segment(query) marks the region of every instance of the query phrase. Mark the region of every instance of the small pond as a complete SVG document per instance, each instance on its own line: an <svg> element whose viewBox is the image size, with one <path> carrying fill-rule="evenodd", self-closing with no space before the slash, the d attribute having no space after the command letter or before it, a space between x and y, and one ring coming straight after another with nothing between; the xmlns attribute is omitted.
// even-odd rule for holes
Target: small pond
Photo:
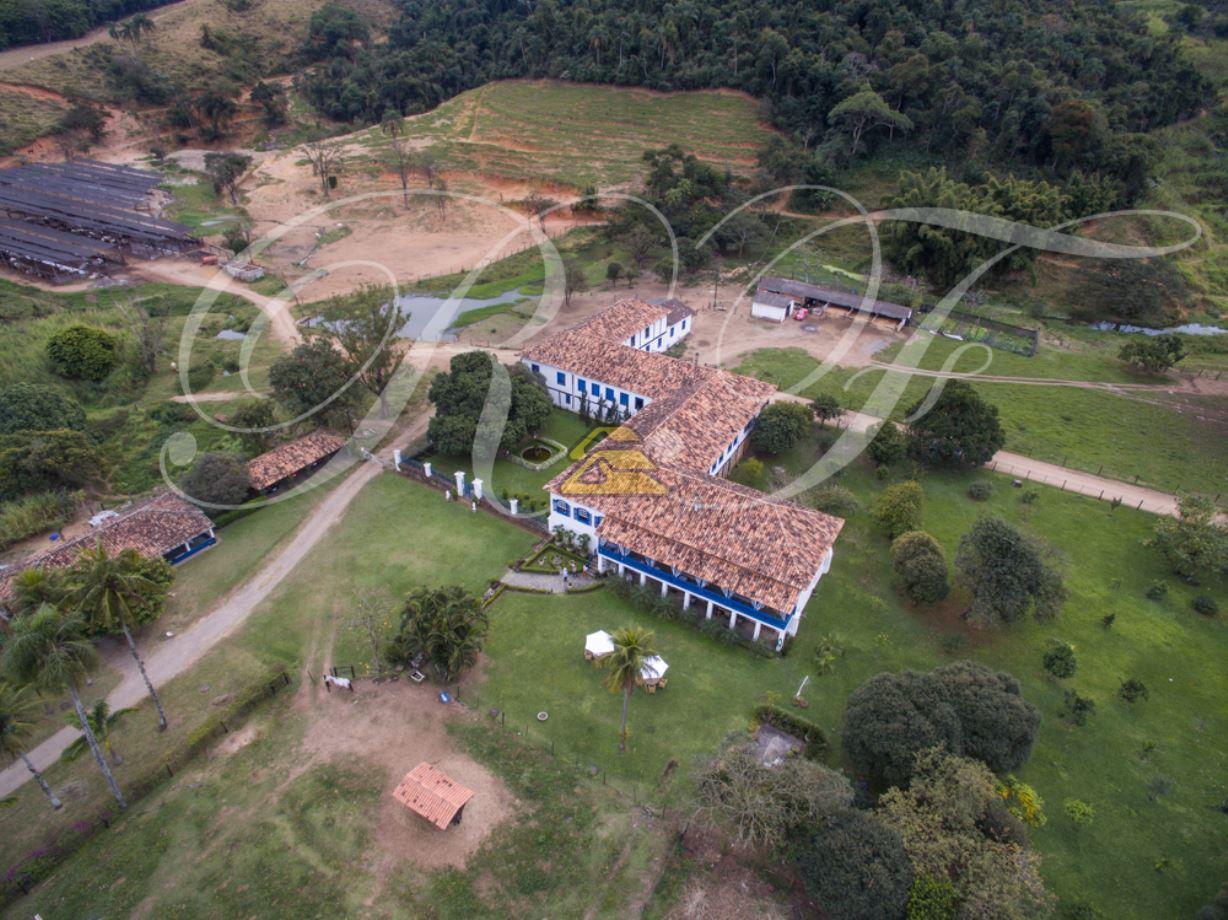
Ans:
<svg viewBox="0 0 1228 920"><path fill-rule="evenodd" d="M403 295L397 298L397 303L409 316L409 320L397 333L398 337L424 341L450 342L456 340L456 334L449 331L456 318L467 311L505 304L512 304L531 296L515 289L491 298L453 298L416 294ZM307 326L333 325L318 316L302 321Z"/></svg>
<svg viewBox="0 0 1228 920"><path fill-rule="evenodd" d="M540 442L534 442L520 450L520 455L523 459L532 463L540 463L550 458L554 452L552 448Z"/></svg>

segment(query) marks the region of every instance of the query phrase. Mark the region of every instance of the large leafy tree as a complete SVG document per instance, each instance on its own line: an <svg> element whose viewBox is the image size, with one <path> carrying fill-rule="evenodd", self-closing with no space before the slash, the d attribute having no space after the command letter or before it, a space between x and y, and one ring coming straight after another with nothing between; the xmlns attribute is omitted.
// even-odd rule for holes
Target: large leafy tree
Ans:
<svg viewBox="0 0 1228 920"><path fill-rule="evenodd" d="M980 760L1000 774L1017 768L1027 761L1039 722L1039 712L1023 698L1017 680L1003 672L995 672L971 661L962 661L925 673L910 671L880 674L867 680L849 697L844 714L842 734L845 751L857 769L885 785L904 785L912 775L918 753L937 746L945 746L950 752Z"/></svg>
<svg viewBox="0 0 1228 920"><path fill-rule="evenodd" d="M160 732L166 729L167 721L161 700L149 677L132 634L132 628L140 622L136 609L156 603L160 610L166 591L166 585L159 584L144 574L142 557L134 550L126 549L115 555L110 555L101 542L83 551L73 565L68 580L72 588L72 600L88 625L99 631L122 633L156 709Z"/></svg>
<svg viewBox="0 0 1228 920"><path fill-rule="evenodd" d="M773 403L764 408L756 420L751 433L751 443L755 450L762 453L772 455L783 453L797 444L810 430L813 423L813 413L811 409L800 403L782 401Z"/></svg>
<svg viewBox="0 0 1228 920"><path fill-rule="evenodd" d="M961 381L949 381L928 411L911 422L908 431L909 452L917 459L933 465L966 466L979 466L988 462L1005 443L1005 435L999 421L997 407L985 402L970 385ZM926 401L922 398L908 409L907 415L912 418L922 411Z"/></svg>
<svg viewBox="0 0 1228 920"><path fill-rule="evenodd" d="M58 374L69 379L96 382L103 380L117 364L120 343L111 334L103 330L83 325L72 325L50 337L47 346L48 359Z"/></svg>
<svg viewBox="0 0 1228 920"><path fill-rule="evenodd" d="M191 499L204 504L230 506L241 504L246 498L251 485L246 463L236 454L225 452L205 452L182 479L181 486L185 494Z"/></svg>
<svg viewBox="0 0 1228 920"><path fill-rule="evenodd" d="M454 681L464 669L476 662L489 627L488 617L479 599L457 586L438 588L418 588L409 594L402 607L397 631L391 640L385 656L391 663L408 665L419 657L444 681Z"/></svg>
<svg viewBox="0 0 1228 920"><path fill-rule="evenodd" d="M41 692L59 693L66 689L69 693L83 733L96 762L104 776L112 794L121 808L127 807L123 795L94 735L79 694L79 685L97 665L98 655L92 643L84 637L85 623L79 614L62 612L50 606L44 606L32 614L15 620L12 634L4 648L2 666L7 677L19 685L32 687Z"/></svg>
<svg viewBox="0 0 1228 920"><path fill-rule="evenodd" d="M654 633L637 625L616 630L611 637L615 650L603 659L603 665L606 669L606 686L613 692L621 693L623 697L620 722L619 749L625 752L626 744L628 711L631 695L647 659L655 654Z"/></svg>
<svg viewBox="0 0 1228 920"><path fill-rule="evenodd" d="M0 681L0 752L23 762L55 810L59 810L63 805L27 754L26 745L35 723L37 703L28 688L15 686L5 681Z"/></svg>
<svg viewBox="0 0 1228 920"><path fill-rule="evenodd" d="M315 338L295 347L291 353L276 360L270 368L269 378L274 397L293 417L316 412L333 426L352 425L353 412L357 404L357 395L345 357L326 338Z"/></svg>
<svg viewBox="0 0 1228 920"><path fill-rule="evenodd" d="M1187 355L1184 344L1179 336L1166 334L1157 336L1143 336L1125 344L1121 348L1118 355L1120 359L1141 369L1155 373L1169 370Z"/></svg>
<svg viewBox="0 0 1228 920"><path fill-rule="evenodd" d="M948 570L944 551L936 539L924 531L910 531L902 534L893 541L891 551L892 569L901 591L914 602L930 604L943 600L949 594Z"/></svg>
<svg viewBox="0 0 1228 920"><path fill-rule="evenodd" d="M743 736L728 740L716 757L702 767L697 780L699 803L711 817L731 827L739 841L747 844L772 846L781 842L791 828L813 822L853 805L853 789L843 774L803 757L793 757L766 767L757 745Z"/></svg>
<svg viewBox="0 0 1228 920"><path fill-rule="evenodd" d="M827 916L864 920L896 920L903 916L914 874L899 834L871 813L847 809L802 826L794 834L789 849L805 891L817 902Z"/></svg>
<svg viewBox="0 0 1228 920"><path fill-rule="evenodd" d="M110 466L106 458L84 433L69 428L43 431L30 431L0 436L0 499L12 498L22 494L66 488L72 489L105 481Z"/></svg>
<svg viewBox="0 0 1228 920"><path fill-rule="evenodd" d="M437 449L446 454L461 455L471 451L478 431L496 437L499 450L509 450L545 425L552 407L541 381L520 365L507 372L509 389L505 391L494 378L493 357L483 351L472 351L453 356L448 373L440 372L432 381L428 396L437 409L428 427L428 436ZM494 406L506 411L506 420L497 419L479 426L488 399L495 400ZM494 424L488 431L487 424Z"/></svg>
<svg viewBox="0 0 1228 920"><path fill-rule="evenodd" d="M834 106L828 115L828 124L841 126L851 137L850 155L856 154L867 131L877 127L885 127L894 135L895 131L907 132L913 128L913 122L909 117L895 110L876 92L866 84Z"/></svg>
<svg viewBox="0 0 1228 920"><path fill-rule="evenodd" d="M332 299L325 307L322 314L329 323L316 328L317 334L335 335L345 360L348 372L380 402L380 417L387 417L387 388L404 359L405 352L397 335L409 320L409 314L398 305L393 287L369 285L352 294ZM336 332L321 333L331 328Z"/></svg>
<svg viewBox="0 0 1228 920"><path fill-rule="evenodd" d="M1028 849L1023 825L1007 809L994 776L983 764L935 749L920 754L909 787L889 790L880 801L880 818L898 834L918 876L951 881L957 906L954 916L1026 918L1048 916L1054 900L1045 890L1039 868L1041 859Z"/></svg>
<svg viewBox="0 0 1228 920"><path fill-rule="evenodd" d="M1200 575L1228 571L1228 527L1217 520L1218 508L1214 502L1206 497L1187 495L1180 498L1178 516L1162 516L1157 523L1149 545L1159 550L1175 573L1187 579L1195 579Z"/></svg>
<svg viewBox="0 0 1228 920"><path fill-rule="evenodd" d="M955 560L955 567L961 581L972 597L967 616L981 626L1014 622L1031 613L1039 619L1049 619L1057 614L1065 597L1065 591L1061 575L1040 543L997 516L979 518L970 531L961 538Z"/></svg>
<svg viewBox="0 0 1228 920"><path fill-rule="evenodd" d="M873 518L887 533L893 539L906 532L918 530L922 524L924 503L924 493L919 483L913 480L908 480L888 487L876 500L872 510Z"/></svg>

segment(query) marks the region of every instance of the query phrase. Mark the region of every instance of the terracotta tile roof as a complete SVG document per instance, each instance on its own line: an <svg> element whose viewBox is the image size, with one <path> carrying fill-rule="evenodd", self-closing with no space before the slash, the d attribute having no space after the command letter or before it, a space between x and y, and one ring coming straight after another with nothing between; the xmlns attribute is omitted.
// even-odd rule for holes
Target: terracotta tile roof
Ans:
<svg viewBox="0 0 1228 920"><path fill-rule="evenodd" d="M146 557L158 557L210 529L213 523L198 507L168 491L136 504L81 537L62 543L14 568L0 581L0 601L9 597L11 577L26 568L55 569L69 567L84 549L91 548L99 541L112 556L125 549L132 549Z"/></svg>
<svg viewBox="0 0 1228 920"><path fill-rule="evenodd" d="M668 310L667 321L667 326L673 326L683 319L694 315L694 311L683 302L675 298L660 298L649 302L655 306L659 306Z"/></svg>
<svg viewBox="0 0 1228 920"><path fill-rule="evenodd" d="M759 413L776 389L771 384L725 371L692 365L692 374L687 383L672 395L653 402L625 423L642 439L644 449L659 464L707 473L727 448Z"/></svg>
<svg viewBox="0 0 1228 920"><path fill-rule="evenodd" d="M295 440L279 446L250 460L247 465L252 488L260 491L286 478L294 475L318 461L334 454L346 444L346 439L324 431L316 431Z"/></svg>
<svg viewBox="0 0 1228 920"><path fill-rule="evenodd" d="M473 796L474 792L456 782L424 761L407 774L393 792L393 797L412 811L434 824L438 829L447 829L457 813Z"/></svg>
<svg viewBox="0 0 1228 920"><path fill-rule="evenodd" d="M596 532L602 539L625 546L654 560L777 611L788 613L809 586L843 526L844 520L796 504L774 500L755 490L705 474L668 467L644 471L643 454L633 442L623 440L601 451L599 462L581 461L546 485L547 490L595 509L604 517ZM648 477L658 486L654 489L638 489L635 478L621 478L623 451L637 478Z"/></svg>
<svg viewBox="0 0 1228 920"><path fill-rule="evenodd" d="M581 324L559 332L531 345L521 353L524 359L545 364L655 399L670 395L684 385L690 373L689 364L659 353L648 353L620 343L668 313L666 309L636 301L621 301Z"/></svg>

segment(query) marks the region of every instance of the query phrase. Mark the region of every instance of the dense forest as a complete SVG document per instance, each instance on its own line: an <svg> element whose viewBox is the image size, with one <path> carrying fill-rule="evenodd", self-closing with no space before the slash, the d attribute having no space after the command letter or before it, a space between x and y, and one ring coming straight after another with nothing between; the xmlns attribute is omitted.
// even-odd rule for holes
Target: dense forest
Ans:
<svg viewBox="0 0 1228 920"><path fill-rule="evenodd" d="M1149 35L1140 18L1121 12L1111 0L947 0L940 2L869 3L864 0L672 0L404 0L386 44L370 44L346 28L343 16L321 13L311 43L320 63L301 82L312 103L334 118L375 123L391 112L409 114L430 108L461 91L496 78L547 77L664 89L736 87L769 101L774 122L837 166L901 135L931 153L1038 168L1057 177L1098 174L1131 178L1125 200L1136 192L1149 155L1143 133L1194 114L1211 97L1211 87L1168 37Z"/></svg>
<svg viewBox="0 0 1228 920"><path fill-rule="evenodd" d="M0 49L12 46L54 41L79 37L99 25L115 21L132 14L165 5L173 0L0 0Z"/></svg>

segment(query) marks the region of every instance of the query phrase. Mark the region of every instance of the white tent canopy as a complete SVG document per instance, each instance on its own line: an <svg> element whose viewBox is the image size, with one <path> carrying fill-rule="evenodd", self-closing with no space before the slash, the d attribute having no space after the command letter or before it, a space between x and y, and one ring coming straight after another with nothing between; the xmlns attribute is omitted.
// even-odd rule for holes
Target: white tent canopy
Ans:
<svg viewBox="0 0 1228 920"><path fill-rule="evenodd" d="M615 650L611 635L603 630L586 635L585 648L586 654L592 657L601 657L610 654Z"/></svg>
<svg viewBox="0 0 1228 920"><path fill-rule="evenodd" d="M665 660L658 656L654 655L645 659L640 672L641 678L646 681L653 681L661 679L665 674L669 667Z"/></svg>

